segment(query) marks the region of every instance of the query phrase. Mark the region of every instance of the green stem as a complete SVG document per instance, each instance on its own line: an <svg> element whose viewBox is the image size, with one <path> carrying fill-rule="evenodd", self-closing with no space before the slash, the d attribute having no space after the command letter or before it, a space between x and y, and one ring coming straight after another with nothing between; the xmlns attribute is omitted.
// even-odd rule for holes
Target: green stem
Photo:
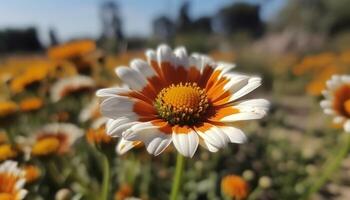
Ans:
<svg viewBox="0 0 350 200"><path fill-rule="evenodd" d="M310 199L312 195L320 190L323 185L330 179L332 174L340 167L341 163L343 160L347 155L349 150L350 138L350 134L345 133L345 138L344 142L337 152L336 153L334 158L332 154L330 158L327 162L322 171L322 175L316 180L309 190L307 194L306 199Z"/></svg>
<svg viewBox="0 0 350 200"><path fill-rule="evenodd" d="M177 156L175 172L173 180L171 193L170 196L170 200L177 200L178 194L179 194L181 179L183 172L185 161L184 156L182 156L179 152Z"/></svg>
<svg viewBox="0 0 350 200"><path fill-rule="evenodd" d="M103 173L103 180L101 194L102 200L108 200L108 195L110 184L110 169L108 157L105 154L101 153L102 157Z"/></svg>

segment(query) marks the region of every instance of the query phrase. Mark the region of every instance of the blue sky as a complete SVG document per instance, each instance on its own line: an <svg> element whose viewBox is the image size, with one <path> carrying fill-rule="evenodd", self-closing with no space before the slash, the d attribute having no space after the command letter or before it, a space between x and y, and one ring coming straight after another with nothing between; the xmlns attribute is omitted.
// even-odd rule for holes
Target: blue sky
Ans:
<svg viewBox="0 0 350 200"><path fill-rule="evenodd" d="M100 33L99 6L104 0L69 0L65 1L61 0L0 0L0 29L11 27L24 27L33 25L38 28L40 39L45 42L47 41L47 34L50 27L54 27L58 33L59 39L66 40L76 37L97 37ZM129 36L135 35L146 36L151 34L151 24L153 19L160 14L165 14L175 19L180 6L184 0L115 0L119 5L125 33ZM191 0L191 16L194 18L204 15L210 15L215 14L222 6L235 2L239 0ZM244 0L247 2L262 4L262 16L265 21L272 18L276 12L283 6L285 0Z"/></svg>

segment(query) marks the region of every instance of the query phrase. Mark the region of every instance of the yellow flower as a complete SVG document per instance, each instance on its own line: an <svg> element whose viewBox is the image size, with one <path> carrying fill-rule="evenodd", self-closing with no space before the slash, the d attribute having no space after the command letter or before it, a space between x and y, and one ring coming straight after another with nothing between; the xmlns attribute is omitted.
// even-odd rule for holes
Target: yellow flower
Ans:
<svg viewBox="0 0 350 200"><path fill-rule="evenodd" d="M26 184L27 183L31 183L37 180L38 180L38 179L41 175L41 171L37 166L33 165L26 165L23 169L25 173Z"/></svg>
<svg viewBox="0 0 350 200"><path fill-rule="evenodd" d="M28 98L21 101L19 104L21 111L27 112L30 111L34 111L40 109L43 105L43 100L41 98L31 97L33 98Z"/></svg>
<svg viewBox="0 0 350 200"><path fill-rule="evenodd" d="M6 160L10 159L15 158L18 154L17 150L10 145L5 143L6 144L1 144L0 147L0 162Z"/></svg>
<svg viewBox="0 0 350 200"><path fill-rule="evenodd" d="M54 59L72 59L72 58L81 56L87 53L89 53L95 50L96 49L96 45L94 41L90 40L81 40L77 41L73 41L60 45L49 48L47 53L49 58Z"/></svg>
<svg viewBox="0 0 350 200"><path fill-rule="evenodd" d="M10 84L10 88L13 93L18 93L22 92L30 86L36 84L45 79L46 79L49 72L49 68L51 68L45 62L45 65L42 65L28 66L28 69L21 74L17 76L12 80Z"/></svg>
<svg viewBox="0 0 350 200"><path fill-rule="evenodd" d="M13 114L18 111L18 106L15 102L9 101L2 101L4 102L0 102L0 117L3 117Z"/></svg>
<svg viewBox="0 0 350 200"><path fill-rule="evenodd" d="M44 126L41 130L39 130L35 136L32 147L31 153L35 156L46 156L50 155L57 154L57 155L67 153L71 148L75 141L83 135L83 133L81 129L77 127L73 124L65 123L55 123L49 124Z"/></svg>
<svg viewBox="0 0 350 200"><path fill-rule="evenodd" d="M223 193L224 194L229 197L233 199L242 200L240 199L245 199L248 195L249 190L247 182L242 178L240 176L232 175L226 175L221 181L221 189Z"/></svg>
<svg viewBox="0 0 350 200"><path fill-rule="evenodd" d="M59 138L55 136L46 136L46 137L38 139L38 140L32 148L32 154L38 156L43 156L51 154L58 152L59 147L61 142Z"/></svg>
<svg viewBox="0 0 350 200"><path fill-rule="evenodd" d="M25 195L26 196L27 192L23 187L25 183L24 172L20 169L17 166L17 162L11 161L7 161L0 165L0 199L3 200L19 200L24 199Z"/></svg>

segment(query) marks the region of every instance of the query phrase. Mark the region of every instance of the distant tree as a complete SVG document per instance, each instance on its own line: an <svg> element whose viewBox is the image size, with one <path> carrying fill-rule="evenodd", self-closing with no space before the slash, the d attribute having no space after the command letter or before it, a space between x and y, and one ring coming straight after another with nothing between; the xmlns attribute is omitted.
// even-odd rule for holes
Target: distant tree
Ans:
<svg viewBox="0 0 350 200"><path fill-rule="evenodd" d="M169 42L171 40L175 33L175 26L173 22L168 17L164 16L160 16L153 21L153 33L155 38L162 41Z"/></svg>
<svg viewBox="0 0 350 200"><path fill-rule="evenodd" d="M234 3L230 5L219 10L218 14L214 18L214 26L216 31L226 34L228 34L245 31L250 33L254 36L258 36L262 35L264 29L264 25L261 19L259 14L260 10L259 6L241 2L242 3Z"/></svg>
<svg viewBox="0 0 350 200"><path fill-rule="evenodd" d="M192 22L189 15L190 2L189 1L185 1L180 8L179 15L177 21L177 31L180 32L187 32L191 31L192 28L193 30L192 23Z"/></svg>
<svg viewBox="0 0 350 200"><path fill-rule="evenodd" d="M201 17L196 20L192 23L192 31L198 31L204 33L210 33L212 32L212 28L211 21L212 23L212 18L207 16L203 16L205 17Z"/></svg>
<svg viewBox="0 0 350 200"><path fill-rule="evenodd" d="M50 45L53 46L57 45L59 43L58 41L57 34L55 29L51 27L49 30L49 33Z"/></svg>
<svg viewBox="0 0 350 200"><path fill-rule="evenodd" d="M123 40L124 38L123 32L122 29L122 21L119 15L119 9L116 3L112 1L102 3L100 15L101 13L102 29L102 37L107 38L115 38L118 40Z"/></svg>
<svg viewBox="0 0 350 200"><path fill-rule="evenodd" d="M23 52L27 52L38 51L42 49L42 46L38 38L37 32L35 28L31 27L32 28L22 29L8 29L0 31L0 52L3 53Z"/></svg>

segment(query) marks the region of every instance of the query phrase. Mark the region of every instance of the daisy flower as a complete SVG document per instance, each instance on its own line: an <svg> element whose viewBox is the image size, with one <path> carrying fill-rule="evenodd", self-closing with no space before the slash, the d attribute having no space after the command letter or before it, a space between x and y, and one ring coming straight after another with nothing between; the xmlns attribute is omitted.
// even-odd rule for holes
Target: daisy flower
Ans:
<svg viewBox="0 0 350 200"><path fill-rule="evenodd" d="M321 106L326 114L334 116L333 122L336 124L341 124L346 132L350 132L350 75L333 75L331 79L326 82L327 88L323 92L325 99L320 102Z"/></svg>
<svg viewBox="0 0 350 200"><path fill-rule="evenodd" d="M68 152L71 148L75 141L83 135L83 130L79 128L73 124L65 123L53 123L44 126L41 130L39 130L35 136L34 141L32 141L33 145L31 150L31 154L35 156L45 156L55 154L63 154Z"/></svg>
<svg viewBox="0 0 350 200"><path fill-rule="evenodd" d="M94 89L96 85L94 80L91 78L87 76L80 75L76 75L76 76L69 77L62 79L58 81L52 86L50 90L51 98L52 102L57 102L59 101L70 94L76 93L79 92L86 91Z"/></svg>
<svg viewBox="0 0 350 200"><path fill-rule="evenodd" d="M24 171L23 171L17 167L17 162L11 161L7 161L0 165L0 199L4 199L19 200L24 199L25 195L26 196L27 192L23 187L25 183L25 175Z"/></svg>
<svg viewBox="0 0 350 200"><path fill-rule="evenodd" d="M160 155L172 142L180 154L191 158L200 144L211 152L215 152L224 147L229 143L242 143L247 140L245 134L239 129L234 127L232 123L243 120L260 119L267 113L269 102L263 99L240 100L241 98L261 85L261 78L229 72L235 66L227 63L217 63L207 56L196 54L188 56L185 48L180 47L172 51L167 45L160 45L156 51L150 50L146 52L147 62L139 59L131 61L130 67L116 67L116 73L122 81L128 85L130 89L116 87L98 90L97 95L103 99L100 106L101 113L110 120L107 124L107 133L113 136L120 137L129 141L140 141L145 145L148 152L154 155Z"/></svg>

